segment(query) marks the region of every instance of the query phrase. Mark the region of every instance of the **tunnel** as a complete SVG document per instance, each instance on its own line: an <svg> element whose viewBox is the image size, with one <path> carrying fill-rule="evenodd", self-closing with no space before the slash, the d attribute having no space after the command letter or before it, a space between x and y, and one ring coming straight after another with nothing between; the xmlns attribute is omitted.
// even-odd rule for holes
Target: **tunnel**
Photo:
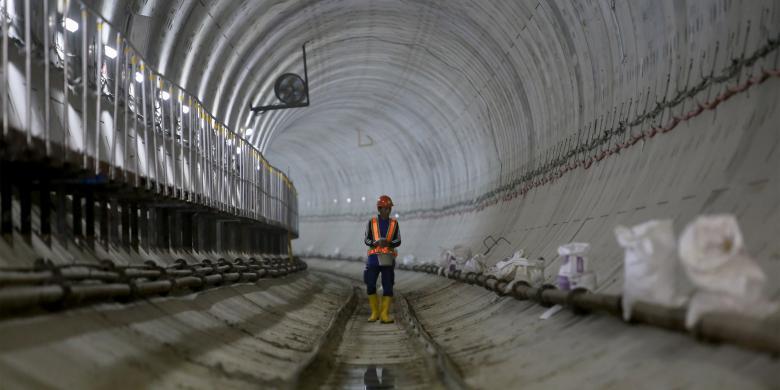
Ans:
<svg viewBox="0 0 780 390"><path fill-rule="evenodd" d="M290 388L773 389L780 383L780 209L780 2L773 0L17 0L0 0L2 34L0 68L0 388Z"/></svg>

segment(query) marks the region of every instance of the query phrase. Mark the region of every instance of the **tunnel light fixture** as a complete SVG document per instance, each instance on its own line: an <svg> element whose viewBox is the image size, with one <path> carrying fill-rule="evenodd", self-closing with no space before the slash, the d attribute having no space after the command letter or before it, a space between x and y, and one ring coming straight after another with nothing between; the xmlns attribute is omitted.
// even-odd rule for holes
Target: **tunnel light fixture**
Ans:
<svg viewBox="0 0 780 390"><path fill-rule="evenodd" d="M166 91L162 91L161 94L162 99L165 101L169 100L170 98L170 94Z"/></svg>
<svg viewBox="0 0 780 390"><path fill-rule="evenodd" d="M144 79L144 77L142 73L140 72L136 72L135 77L135 81L139 83L142 83Z"/></svg>
<svg viewBox="0 0 780 390"><path fill-rule="evenodd" d="M246 129L245 130L245 135L249 136L253 134L253 130L252 128L248 128Z"/></svg>
<svg viewBox="0 0 780 390"><path fill-rule="evenodd" d="M107 45L104 45L104 52L107 58L114 59L118 56L117 50Z"/></svg>
<svg viewBox="0 0 780 390"><path fill-rule="evenodd" d="M337 204L338 203L338 199L334 198L333 201L334 204Z"/></svg>
<svg viewBox="0 0 780 390"><path fill-rule="evenodd" d="M394 216L394 218L397 218L395 219L399 218L399 214L397 213L395 213Z"/></svg>
<svg viewBox="0 0 780 390"><path fill-rule="evenodd" d="M74 20L70 18L66 18L64 22L64 26L66 30L70 32L74 32L78 31L79 27L79 23Z"/></svg>
<svg viewBox="0 0 780 390"><path fill-rule="evenodd" d="M241 154L241 148L239 147L236 148L236 153L239 154Z"/></svg>
<svg viewBox="0 0 780 390"><path fill-rule="evenodd" d="M346 198L346 202L349 203L351 203L351 198L347 197L349 198Z"/></svg>
<svg viewBox="0 0 780 390"><path fill-rule="evenodd" d="M182 108L182 110L184 114L188 114L190 111L190 107L186 105L183 105Z"/></svg>

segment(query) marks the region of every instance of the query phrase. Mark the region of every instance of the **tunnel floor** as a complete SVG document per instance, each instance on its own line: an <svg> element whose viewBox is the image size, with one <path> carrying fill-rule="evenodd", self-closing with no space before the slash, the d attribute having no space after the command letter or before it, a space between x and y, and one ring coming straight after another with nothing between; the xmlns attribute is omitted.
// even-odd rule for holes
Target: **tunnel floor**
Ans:
<svg viewBox="0 0 780 390"><path fill-rule="evenodd" d="M443 388L461 382L464 388L573 388L577 387L615 389L631 388L742 389L777 388L780 359L733 346L705 343L680 333L640 325L632 326L610 316L578 315L564 310L548 320L538 319L547 309L533 303L500 296L483 288L419 272L396 271L395 324L367 323L368 307L361 280L362 263L308 258L309 270L286 277L127 304L111 303L0 321L0 388L110 388L121 380L121 388ZM325 364L310 370L318 362Z"/></svg>
<svg viewBox="0 0 780 390"><path fill-rule="evenodd" d="M360 301L349 320L342 335L342 341L332 356L333 368L322 383L320 388L329 389L376 389L407 388L432 389L443 388L425 360L423 350L411 339L399 320L391 324L370 323L365 320L369 315L369 308Z"/></svg>

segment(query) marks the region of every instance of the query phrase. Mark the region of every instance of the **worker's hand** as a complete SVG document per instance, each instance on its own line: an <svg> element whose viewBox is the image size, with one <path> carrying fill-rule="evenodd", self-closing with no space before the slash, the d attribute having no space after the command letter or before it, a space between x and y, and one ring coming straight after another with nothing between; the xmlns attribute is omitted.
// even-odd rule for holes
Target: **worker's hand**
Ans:
<svg viewBox="0 0 780 390"><path fill-rule="evenodd" d="M386 247L387 245L387 241L383 238L381 239L376 241L376 246L379 247Z"/></svg>

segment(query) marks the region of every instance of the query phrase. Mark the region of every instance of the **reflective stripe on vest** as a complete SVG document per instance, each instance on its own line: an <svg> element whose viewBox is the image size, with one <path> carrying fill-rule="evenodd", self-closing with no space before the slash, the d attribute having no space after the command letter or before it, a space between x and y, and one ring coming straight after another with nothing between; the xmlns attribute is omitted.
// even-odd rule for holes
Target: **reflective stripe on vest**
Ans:
<svg viewBox="0 0 780 390"><path fill-rule="evenodd" d="M368 250L368 255L383 253L390 254L397 257L397 252L394 248L390 247L373 247ZM380 238L380 233L379 229L378 220L375 216L371 221L372 234L374 241L378 241ZM397 223L396 220L391 218L389 224L387 233L385 238L389 242L395 232Z"/></svg>

